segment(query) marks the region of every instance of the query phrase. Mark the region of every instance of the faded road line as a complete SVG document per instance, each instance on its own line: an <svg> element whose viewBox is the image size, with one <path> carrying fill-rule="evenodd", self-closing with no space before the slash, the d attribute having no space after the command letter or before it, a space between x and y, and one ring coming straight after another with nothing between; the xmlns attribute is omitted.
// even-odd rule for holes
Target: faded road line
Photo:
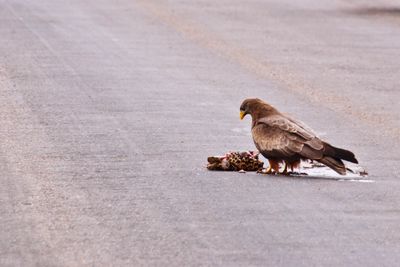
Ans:
<svg viewBox="0 0 400 267"><path fill-rule="evenodd" d="M310 101L317 104L323 103L329 106L333 110L347 117L351 120L356 119L368 125L379 129L379 135L383 129L385 135L392 137L393 139L400 140L400 128L388 118L364 110L356 106L352 99L334 94L315 88L308 82L285 69L266 63L262 62L248 51L231 43L227 42L196 23L180 15L175 12L171 12L166 5L154 1L144 0L136 1L147 14L168 25L180 33L186 38L215 53L225 58L230 61L235 62L248 71L262 78L274 81L282 88L305 97Z"/></svg>

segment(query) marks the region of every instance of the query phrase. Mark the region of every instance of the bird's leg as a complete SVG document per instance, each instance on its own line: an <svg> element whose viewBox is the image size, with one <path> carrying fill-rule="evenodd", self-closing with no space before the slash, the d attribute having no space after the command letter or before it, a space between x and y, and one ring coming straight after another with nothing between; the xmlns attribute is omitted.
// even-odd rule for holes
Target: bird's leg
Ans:
<svg viewBox="0 0 400 267"><path fill-rule="evenodd" d="M286 161L283 162L284 166L284 169L281 173L281 174L286 175L288 175L288 170L287 172L288 168L288 165Z"/></svg>
<svg viewBox="0 0 400 267"><path fill-rule="evenodd" d="M269 163L269 168L268 166L267 173L270 174L275 174L279 173L279 162L277 162L273 160L268 159Z"/></svg>
<svg viewBox="0 0 400 267"><path fill-rule="evenodd" d="M299 160L297 161L295 161L290 164L291 171L290 174L293 174L296 175L301 173L299 172L294 171L299 168L301 163L301 161Z"/></svg>
<svg viewBox="0 0 400 267"><path fill-rule="evenodd" d="M277 162L273 160L268 159L269 163L269 164L268 168L264 171L265 170L260 171L260 173L267 174L278 174L279 172L279 162Z"/></svg>
<svg viewBox="0 0 400 267"><path fill-rule="evenodd" d="M264 173L269 174L271 174L272 170L271 166L269 166Z"/></svg>

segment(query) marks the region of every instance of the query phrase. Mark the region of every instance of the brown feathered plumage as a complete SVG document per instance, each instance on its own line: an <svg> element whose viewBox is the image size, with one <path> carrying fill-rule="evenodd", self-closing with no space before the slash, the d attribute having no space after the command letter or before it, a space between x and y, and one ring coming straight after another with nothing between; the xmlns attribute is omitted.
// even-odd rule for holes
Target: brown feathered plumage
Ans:
<svg viewBox="0 0 400 267"><path fill-rule="evenodd" d="M342 175L346 175L346 168L342 160L358 163L353 153L347 150L335 147L322 140L307 126L303 123L279 112L279 111L270 105L259 99L245 99L240 108L241 120L245 115L250 114L252 118L252 134L254 142L257 148L264 157L268 159L270 166L268 172L279 172L279 165L284 162L285 166L284 173L288 167L294 168L299 166L301 160L309 159L318 161L333 169L338 173Z"/></svg>

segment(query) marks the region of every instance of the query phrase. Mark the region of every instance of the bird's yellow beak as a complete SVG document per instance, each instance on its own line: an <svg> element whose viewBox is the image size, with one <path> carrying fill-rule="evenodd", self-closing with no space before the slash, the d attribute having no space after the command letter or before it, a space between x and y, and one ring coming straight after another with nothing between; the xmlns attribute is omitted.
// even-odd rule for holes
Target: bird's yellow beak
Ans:
<svg viewBox="0 0 400 267"><path fill-rule="evenodd" d="M240 117L241 121L245 116L247 114L243 111L240 111Z"/></svg>

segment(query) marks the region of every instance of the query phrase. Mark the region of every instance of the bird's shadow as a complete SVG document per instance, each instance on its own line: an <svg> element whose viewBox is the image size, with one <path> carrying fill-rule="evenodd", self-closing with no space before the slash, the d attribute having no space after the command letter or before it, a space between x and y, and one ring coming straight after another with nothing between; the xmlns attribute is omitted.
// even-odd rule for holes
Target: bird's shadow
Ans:
<svg viewBox="0 0 400 267"><path fill-rule="evenodd" d="M259 175L270 178L286 179L301 180L310 180L329 181L336 181L355 180L353 179L340 177L328 176L308 175L303 174L297 175L290 175L272 174L259 174Z"/></svg>

